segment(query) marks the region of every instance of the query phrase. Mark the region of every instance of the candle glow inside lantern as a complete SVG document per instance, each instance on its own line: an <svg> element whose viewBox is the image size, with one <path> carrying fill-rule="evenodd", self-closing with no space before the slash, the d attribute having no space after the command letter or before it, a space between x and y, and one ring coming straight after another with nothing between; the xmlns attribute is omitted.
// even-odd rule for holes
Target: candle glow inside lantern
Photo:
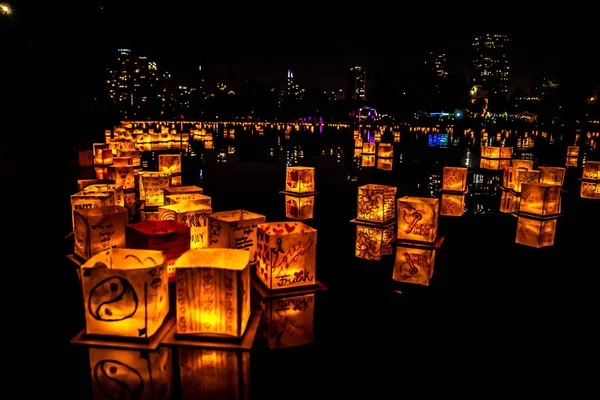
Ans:
<svg viewBox="0 0 600 400"><path fill-rule="evenodd" d="M176 296L177 300L176 317L176 325L177 333L186 335L240 338L244 335L250 316L250 281L249 252L241 249L236 249L214 248L216 249L189 250L177 259L175 263L176 277Z"/></svg>
<svg viewBox="0 0 600 400"><path fill-rule="evenodd" d="M442 193L441 197L440 206L440 215L445 216L462 216L465 211L465 194L458 194Z"/></svg>
<svg viewBox="0 0 600 400"><path fill-rule="evenodd" d="M500 205L500 212L507 213L512 213L518 211L520 206L521 197L511 191L507 190L502 190Z"/></svg>
<svg viewBox="0 0 600 400"><path fill-rule="evenodd" d="M560 214L560 187L558 186L539 183L523 183L522 188L521 199L519 209L522 212L540 216L544 216Z"/></svg>
<svg viewBox="0 0 600 400"><path fill-rule="evenodd" d="M165 174L170 175L171 179L170 186L177 186L181 185L181 177L182 169L181 158L181 154L158 154L158 170Z"/></svg>
<svg viewBox="0 0 600 400"><path fill-rule="evenodd" d="M272 222L258 225L257 236L257 257L259 261L256 272L259 278L269 290L286 289L295 287L310 286L316 285L316 254L317 230L300 222Z"/></svg>
<svg viewBox="0 0 600 400"><path fill-rule="evenodd" d="M127 166L112 166L107 168L108 174L108 179L115 181L115 185L120 186L125 190L128 189L135 189L135 177L134 168L131 164Z"/></svg>
<svg viewBox="0 0 600 400"><path fill-rule="evenodd" d="M514 159L511 162L511 166L517 168L524 168L527 170L533 170L533 162L532 160Z"/></svg>
<svg viewBox="0 0 600 400"><path fill-rule="evenodd" d="M531 170L517 169L514 180L514 191L517 193L521 193L522 189L522 185L526 183L538 183L540 179L541 172L537 170Z"/></svg>
<svg viewBox="0 0 600 400"><path fill-rule="evenodd" d="M372 142L364 142L362 147L363 153L364 154L375 155L376 153L376 143Z"/></svg>
<svg viewBox="0 0 600 400"><path fill-rule="evenodd" d="M435 198L405 196L397 199L398 209L398 221L397 240L404 240L431 243L435 241L437 237L439 204L439 199Z"/></svg>
<svg viewBox="0 0 600 400"><path fill-rule="evenodd" d="M393 168L393 159L391 158L380 158L378 159L377 160L377 168L380 170L387 171L391 171Z"/></svg>
<svg viewBox="0 0 600 400"><path fill-rule="evenodd" d="M372 184L368 184L358 187L357 208L357 219L365 222L386 223L392 220L396 217L395 199L397 188L392 186Z"/></svg>
<svg viewBox="0 0 600 400"><path fill-rule="evenodd" d="M442 187L442 191L464 192L466 190L467 176L467 168L459 167L453 167L447 166L443 168Z"/></svg>
<svg viewBox="0 0 600 400"><path fill-rule="evenodd" d="M374 167L376 158L374 154L363 154L361 157L361 166L364 167Z"/></svg>
<svg viewBox="0 0 600 400"><path fill-rule="evenodd" d="M563 185L566 169L562 167L551 167L539 166L540 176L540 182L546 184L553 185L561 187Z"/></svg>
<svg viewBox="0 0 600 400"><path fill-rule="evenodd" d="M89 348L89 358L93 399L134 399L147 400L159 398L170 398L172 389L172 351L170 347L162 346L153 351L95 347Z"/></svg>
<svg viewBox="0 0 600 400"><path fill-rule="evenodd" d="M433 275L436 249L432 247L415 247L402 244L398 244L396 248L396 256L392 276L393 281L417 284L428 286Z"/></svg>
<svg viewBox="0 0 600 400"><path fill-rule="evenodd" d="M517 229L515 242L526 246L538 248L552 246L554 243L557 219L538 219L519 215L517 223Z"/></svg>
<svg viewBox="0 0 600 400"><path fill-rule="evenodd" d="M378 148L378 154L377 152L378 157L385 158L392 158L393 156L393 145L389 143L379 143Z"/></svg>
<svg viewBox="0 0 600 400"><path fill-rule="evenodd" d="M146 206L160 206L164 204L164 188L170 187L170 175L154 171L143 171L139 173L139 190L140 200L144 201Z"/></svg>
<svg viewBox="0 0 600 400"><path fill-rule="evenodd" d="M90 335L100 335L135 338L151 338L162 324L169 311L168 278L165 255L161 251L119 248L100 252L81 265L81 281L84 304L86 333Z"/></svg>
<svg viewBox="0 0 600 400"><path fill-rule="evenodd" d="M126 246L126 232L125 227L128 221L128 212L126 208L121 206L108 206L106 207L94 208L78 210L74 210L74 254L85 260L100 252L114 248Z"/></svg>
<svg viewBox="0 0 600 400"><path fill-rule="evenodd" d="M580 197L588 199L600 199L600 182L588 181L581 181L580 192Z"/></svg>
<svg viewBox="0 0 600 400"><path fill-rule="evenodd" d="M294 347L299 346L313 342L314 336L314 311L315 293L288 295L280 297L263 299L261 306L263 312L262 317L262 321L264 328L264 334L268 348L273 349Z"/></svg>
<svg viewBox="0 0 600 400"><path fill-rule="evenodd" d="M315 169L312 167L295 166L295 167L286 167L286 184L285 191L297 193L309 193L315 191Z"/></svg>
<svg viewBox="0 0 600 400"><path fill-rule="evenodd" d="M174 264L177 258L190 249L190 227L184 223L170 220L158 220L156 221L142 221L126 225L125 229L126 237L126 248L153 250L163 251L166 257L168 273L170 282L174 282L175 276Z"/></svg>
<svg viewBox="0 0 600 400"><path fill-rule="evenodd" d="M257 250L257 228L259 224L265 223L267 216L243 210L234 210L232 211L216 212L209 215L209 248L226 248L241 249L249 251L249 261L252 265L257 262L256 254Z"/></svg>
<svg viewBox="0 0 600 400"><path fill-rule="evenodd" d="M250 352L190 347L179 347L179 365L182 399L250 399Z"/></svg>
<svg viewBox="0 0 600 400"><path fill-rule="evenodd" d="M586 180L596 181L600 181L600 161L586 161L583 167L582 175L581 179Z"/></svg>
<svg viewBox="0 0 600 400"><path fill-rule="evenodd" d="M209 242L209 217L212 212L212 208L203 204L197 204L193 202L186 202L178 204L158 207L158 220L172 220L185 223L190 227L190 249L203 249L208 248Z"/></svg>
<svg viewBox="0 0 600 400"><path fill-rule="evenodd" d="M94 161L94 165L103 165L107 166L113 164L113 153L111 149L109 148L96 148L95 150Z"/></svg>
<svg viewBox="0 0 600 400"><path fill-rule="evenodd" d="M380 260L383 256L393 254L393 242L395 238L395 227L393 224L386 226L378 227L378 226L362 224L356 224L355 256L367 260Z"/></svg>
<svg viewBox="0 0 600 400"><path fill-rule="evenodd" d="M165 198L165 205L173 205L187 202L191 202L195 204L201 204L205 205L210 206L212 205L212 201L211 197L202 194L194 193L189 194L183 194L165 195L164 200Z"/></svg>
<svg viewBox="0 0 600 400"><path fill-rule="evenodd" d="M286 217L291 219L298 220L305 220L313 218L314 210L314 195L306 196L299 196L285 195L286 213Z"/></svg>

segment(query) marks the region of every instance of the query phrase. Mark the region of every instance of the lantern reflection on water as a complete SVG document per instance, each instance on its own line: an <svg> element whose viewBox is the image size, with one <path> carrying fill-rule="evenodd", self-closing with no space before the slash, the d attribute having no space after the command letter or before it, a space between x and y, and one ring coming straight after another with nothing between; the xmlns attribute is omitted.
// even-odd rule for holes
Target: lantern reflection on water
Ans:
<svg viewBox="0 0 600 400"><path fill-rule="evenodd" d="M393 156L393 145L389 143L379 143L377 156L383 158L392 158Z"/></svg>
<svg viewBox="0 0 600 400"><path fill-rule="evenodd" d="M364 167L374 167L375 165L375 161L376 159L374 153L373 155L369 154L364 154L363 152L363 155L361 157L361 166Z"/></svg>
<svg viewBox="0 0 600 400"><path fill-rule="evenodd" d="M442 183L442 191L463 192L466 190L467 176L467 168L459 167L453 167L447 166L443 168Z"/></svg>
<svg viewBox="0 0 600 400"><path fill-rule="evenodd" d="M582 181L580 188L580 197L587 199L600 199L600 182L586 181Z"/></svg>
<svg viewBox="0 0 600 400"><path fill-rule="evenodd" d="M356 229L355 256L367 260L380 260L382 256L393 254L393 249L392 245L395 238L395 224L392 223L385 226L380 226L368 224L363 224L357 223ZM356 219L351 222L358 222Z"/></svg>
<svg viewBox="0 0 600 400"><path fill-rule="evenodd" d="M565 166L568 167L577 167L578 165L579 153L579 146L568 146L567 149L566 159Z"/></svg>
<svg viewBox="0 0 600 400"><path fill-rule="evenodd" d="M263 332L268 348L273 349L295 347L311 343L313 340L314 316L315 308L315 293L309 293L305 294L290 294L283 296L266 298L261 301Z"/></svg>
<svg viewBox="0 0 600 400"><path fill-rule="evenodd" d="M436 240L437 236L438 223L439 201L437 198L432 198L405 196L397 199L398 215L398 226L397 237L399 241L403 240L432 243Z"/></svg>
<svg viewBox="0 0 600 400"><path fill-rule="evenodd" d="M112 165L113 163L113 153L111 149L107 148L96 148L95 150L94 161L94 165L101 166L105 166Z"/></svg>
<svg viewBox="0 0 600 400"><path fill-rule="evenodd" d="M583 167L582 175L581 179L585 180L594 181L600 181L600 161L586 161Z"/></svg>
<svg viewBox="0 0 600 400"><path fill-rule="evenodd" d="M560 214L560 187L541 183L522 183L522 191L519 209L520 212L541 216L546 216Z"/></svg>
<svg viewBox="0 0 600 400"><path fill-rule="evenodd" d="M179 347L179 364L181 392L181 399L191 400L196 399L249 399L250 391L250 352L229 350L188 347Z"/></svg>
<svg viewBox="0 0 600 400"><path fill-rule="evenodd" d="M533 170L533 161L531 160L513 159L511 162L511 166L517 168L524 168L527 170Z"/></svg>
<svg viewBox="0 0 600 400"><path fill-rule="evenodd" d="M399 243L396 247L396 255L392 277L393 281L400 282L418 284L428 286L433 275L435 258L436 248L432 246L427 247L413 246Z"/></svg>
<svg viewBox="0 0 600 400"><path fill-rule="evenodd" d="M555 237L557 218L545 219L531 217L520 215L518 217L515 243L537 248L553 246Z"/></svg>
<svg viewBox="0 0 600 400"><path fill-rule="evenodd" d="M78 210L74 210L74 254L86 260L98 253L114 248L126 246L126 231L125 227L128 221L128 212L126 208L121 206L108 206L106 207L93 208Z"/></svg>
<svg viewBox="0 0 600 400"><path fill-rule="evenodd" d="M377 169L385 171L392 171L393 167L393 159L391 158L378 158L377 161Z"/></svg>
<svg viewBox="0 0 600 400"><path fill-rule="evenodd" d="M460 194L442 193L440 201L440 215L445 216L462 216L465 211L465 194Z"/></svg>
<svg viewBox="0 0 600 400"><path fill-rule="evenodd" d="M154 351L93 347L89 348L89 358L91 375L92 391L94 399L136 399L140 400L163 399L169 399L172 391L172 351L170 347L161 346Z"/></svg>
<svg viewBox="0 0 600 400"><path fill-rule="evenodd" d="M314 195L306 196L294 196L285 194L286 214L286 218L297 220L305 220L313 218L314 210L314 201L315 197Z"/></svg>
<svg viewBox="0 0 600 400"><path fill-rule="evenodd" d="M362 151L363 149L363 154L374 155L376 154L376 143L372 142L364 142L363 144Z"/></svg>
<svg viewBox="0 0 600 400"><path fill-rule="evenodd" d="M382 185L368 184L358 187L357 206L357 219L365 222L386 223L395 219L396 215L395 199L397 187Z"/></svg>

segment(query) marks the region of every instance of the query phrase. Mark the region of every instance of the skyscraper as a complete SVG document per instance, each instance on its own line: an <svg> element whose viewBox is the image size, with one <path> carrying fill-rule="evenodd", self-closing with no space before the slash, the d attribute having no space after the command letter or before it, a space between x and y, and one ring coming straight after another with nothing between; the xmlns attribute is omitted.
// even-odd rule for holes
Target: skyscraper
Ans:
<svg viewBox="0 0 600 400"><path fill-rule="evenodd" d="M426 59L425 63L428 68L432 73L435 76L439 78L443 78L447 77L448 73L446 67L446 54L443 53L429 52Z"/></svg>
<svg viewBox="0 0 600 400"><path fill-rule="evenodd" d="M510 67L507 54L510 40L507 35L501 34L488 34L482 36L476 37L473 42L473 47L474 53L471 80L473 85L480 85L482 89L496 95L506 95L508 91Z"/></svg>
<svg viewBox="0 0 600 400"><path fill-rule="evenodd" d="M348 100L366 100L366 74L364 70L361 66L355 66L350 68L349 72L348 81L348 88L346 94Z"/></svg>

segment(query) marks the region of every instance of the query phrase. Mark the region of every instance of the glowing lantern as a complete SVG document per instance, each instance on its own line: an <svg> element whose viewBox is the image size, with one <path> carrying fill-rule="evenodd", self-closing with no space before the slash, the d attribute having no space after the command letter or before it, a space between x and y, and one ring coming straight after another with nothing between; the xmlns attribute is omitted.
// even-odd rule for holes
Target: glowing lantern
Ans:
<svg viewBox="0 0 600 400"><path fill-rule="evenodd" d="M531 160L525 160L515 159L511 161L511 166L517 168L524 168L527 170L533 170L533 161Z"/></svg>
<svg viewBox="0 0 600 400"><path fill-rule="evenodd" d="M440 206L440 215L445 216L463 216L465 209L465 194L458 194L442 193L441 197Z"/></svg>
<svg viewBox="0 0 600 400"><path fill-rule="evenodd" d="M363 154L361 157L361 166L364 167L374 167L376 158L374 154L372 155Z"/></svg>
<svg viewBox="0 0 600 400"><path fill-rule="evenodd" d="M154 351L91 347L89 351L89 357L93 398L98 399L106 398L117 399L134 399L147 400L159 398L170 398L172 389L172 351L170 347L162 346Z"/></svg>
<svg viewBox="0 0 600 400"><path fill-rule="evenodd" d="M169 311L168 276L165 257L161 251L124 249L113 249L96 254L81 266L81 280L85 314L86 333L90 335L101 335L137 338L151 338L163 323Z"/></svg>
<svg viewBox="0 0 600 400"><path fill-rule="evenodd" d="M74 254L86 260L98 253L117 247L125 247L126 243L125 236L125 227L128 221L128 212L125 207L117 206L106 206L108 207L93 208L78 210L74 210Z"/></svg>
<svg viewBox="0 0 600 400"><path fill-rule="evenodd" d="M171 176L170 186L177 186L181 185L181 174L182 170L181 159L181 154L158 154L158 170L163 173Z"/></svg>
<svg viewBox="0 0 600 400"><path fill-rule="evenodd" d="M158 207L158 220L172 220L185 223L190 227L190 249L199 249L208 248L209 240L209 233L208 229L209 223L209 216L212 212L212 208L203 204L197 204L193 202L186 202L178 204Z"/></svg>
<svg viewBox="0 0 600 400"><path fill-rule="evenodd" d="M438 220L439 200L436 198L430 198L405 196L397 199L398 209L398 224L397 239L401 241L404 240L432 243L437 239Z"/></svg>
<svg viewBox="0 0 600 400"><path fill-rule="evenodd" d="M124 206L124 191L122 186L114 184L104 184L98 185L92 184L94 185L87 185L83 190L84 193L96 192L95 193L101 192L99 193L106 193L113 197L113 204L115 205Z"/></svg>
<svg viewBox="0 0 600 400"><path fill-rule="evenodd" d="M125 229L126 237L126 244L127 248L152 250L164 251L166 257L169 281L173 283L175 276L175 271L173 266L177 258L190 249L190 229L186 224L170 220L159 221L142 221L127 225Z"/></svg>
<svg viewBox="0 0 600 400"><path fill-rule="evenodd" d="M467 168L457 167L447 167L449 166L443 168L442 186L442 190L447 191L459 192L463 192L466 190L467 176Z"/></svg>
<svg viewBox="0 0 600 400"><path fill-rule="evenodd" d="M582 181L580 188L580 197L588 199L600 199L600 182L594 182Z"/></svg>
<svg viewBox="0 0 600 400"><path fill-rule="evenodd" d="M514 190L515 186L517 171L520 170L526 171L526 169L522 167L515 167L511 166L506 168L503 171L503 184L502 186L507 189Z"/></svg>
<svg viewBox="0 0 600 400"><path fill-rule="evenodd" d="M560 214L560 187L541 183L524 183L522 186L522 191L519 211L535 215L544 216L558 214Z"/></svg>
<svg viewBox="0 0 600 400"><path fill-rule="evenodd" d="M355 256L367 260L380 260L382 256L393 254L393 248L392 243L395 238L395 227L393 224L383 227L373 225L357 224L356 229Z"/></svg>
<svg viewBox="0 0 600 400"><path fill-rule="evenodd" d="M569 158L578 158L579 154L579 146L568 146L567 148L567 152L566 157Z"/></svg>
<svg viewBox="0 0 600 400"><path fill-rule="evenodd" d="M358 190L357 219L365 222L386 223L395 219L396 215L395 203L396 187L390 186L371 184L359 186Z"/></svg>
<svg viewBox="0 0 600 400"><path fill-rule="evenodd" d="M266 217L262 215L243 210L235 210L231 211L217 212L210 214L209 218L210 222L209 235L209 248L226 248L243 249L249 251L249 261L252 265L257 261L256 257L257 245L257 228L259 224L265 223Z"/></svg>
<svg viewBox="0 0 600 400"><path fill-rule="evenodd" d="M133 166L129 165L127 166L116 166L108 167L107 172L108 179L113 180L117 186L122 186L123 190L130 189L135 189L135 176Z"/></svg>
<svg viewBox="0 0 600 400"><path fill-rule="evenodd" d="M535 170L531 170L517 169L514 181L514 188L515 192L520 193L522 190L522 185L526 183L538 183L540 179L540 175L541 175L540 171Z"/></svg>
<svg viewBox="0 0 600 400"><path fill-rule="evenodd" d="M376 153L376 143L372 142L364 142L363 144L362 151L363 149L363 154L375 155Z"/></svg>
<svg viewBox="0 0 600 400"><path fill-rule="evenodd" d="M250 395L250 352L218 349L187 347L179 347L179 369L181 392L181 399L248 399Z"/></svg>
<svg viewBox="0 0 600 400"><path fill-rule="evenodd" d="M107 148L97 148L95 151L94 161L94 165L112 165L113 163L113 153L111 149Z"/></svg>
<svg viewBox="0 0 600 400"><path fill-rule="evenodd" d="M131 158L131 164L135 167L141 167L141 153L138 151L121 151L120 153L121 157L127 157Z"/></svg>
<svg viewBox="0 0 600 400"><path fill-rule="evenodd" d="M566 159L565 166L568 167L577 167L578 165L578 158L576 157L567 157Z"/></svg>
<svg viewBox="0 0 600 400"><path fill-rule="evenodd" d="M378 148L378 154L377 152L378 157L385 158L392 158L393 156L393 145L388 143L379 143Z"/></svg>
<svg viewBox="0 0 600 400"><path fill-rule="evenodd" d="M175 263L176 277L176 297L177 301L176 316L176 328L178 334L238 338L243 336L250 317L250 279L249 252L244 250L216 248L217 249L190 250L179 257Z"/></svg>
<svg viewBox="0 0 600 400"><path fill-rule="evenodd" d="M301 196L285 195L286 211L286 217L291 219L298 220L305 220L313 218L314 208L314 195L306 196Z"/></svg>
<svg viewBox="0 0 600 400"><path fill-rule="evenodd" d="M503 147L487 146L483 146L481 150L480 168L492 170L496 170L503 169L510 166L510 159L512 155L512 147Z"/></svg>
<svg viewBox="0 0 600 400"><path fill-rule="evenodd" d="M113 162L112 166L115 167L120 167L131 166L133 167L132 161L132 157L113 157Z"/></svg>
<svg viewBox="0 0 600 400"><path fill-rule="evenodd" d="M587 180L596 181L600 181L600 161L586 161L583 167L582 178L580 179Z"/></svg>
<svg viewBox="0 0 600 400"><path fill-rule="evenodd" d="M284 191L298 193L309 193L315 191L315 169L311 167L304 167L299 166L295 167L286 167L286 187Z"/></svg>
<svg viewBox="0 0 600 400"><path fill-rule="evenodd" d="M101 192L78 192L78 193L71 195L71 199L72 219L74 225L74 210L82 210L94 208L105 207L115 205L114 200L114 196L107 193Z"/></svg>
<svg viewBox="0 0 600 400"><path fill-rule="evenodd" d="M393 168L393 159L391 158L380 158L378 159L377 160L377 168L380 170L387 171L391 171Z"/></svg>
<svg viewBox="0 0 600 400"><path fill-rule="evenodd" d="M393 281L417 284L428 286L434 270L435 254L436 251L434 247L423 247L411 246L404 244L398 244L396 248L396 256L392 276Z"/></svg>
<svg viewBox="0 0 600 400"><path fill-rule="evenodd" d="M540 182L545 184L554 185L559 187L563 185L566 169L561 167L549 167L539 166L540 176Z"/></svg>
<svg viewBox="0 0 600 400"><path fill-rule="evenodd" d="M266 338L267 347L273 349L295 347L310 343L313 341L315 293L309 293L262 299L261 307L263 312L262 316L265 329L264 334Z"/></svg>
<svg viewBox="0 0 600 400"><path fill-rule="evenodd" d="M491 159L481 158L480 163L480 168L484 169L493 170L497 170L504 169L510 166L510 159L505 160L499 159Z"/></svg>
<svg viewBox="0 0 600 400"><path fill-rule="evenodd" d="M507 190L502 190L500 205L500 212L507 213L512 213L518 211L520 206L521 197L511 191Z"/></svg>
<svg viewBox="0 0 600 400"><path fill-rule="evenodd" d="M164 188L170 187L170 176L157 171L143 171L139 173L140 177L139 195L141 200L145 201L145 206L159 206L164 204Z"/></svg>
<svg viewBox="0 0 600 400"><path fill-rule="evenodd" d="M259 261L256 274L269 290L316 285L315 277L316 271L316 252L317 230L300 222L275 222L259 224L257 234L257 257Z"/></svg>
<svg viewBox="0 0 600 400"><path fill-rule="evenodd" d="M537 219L521 215L518 217L516 237L515 242L524 245L537 248L552 246L554 243L557 219Z"/></svg>

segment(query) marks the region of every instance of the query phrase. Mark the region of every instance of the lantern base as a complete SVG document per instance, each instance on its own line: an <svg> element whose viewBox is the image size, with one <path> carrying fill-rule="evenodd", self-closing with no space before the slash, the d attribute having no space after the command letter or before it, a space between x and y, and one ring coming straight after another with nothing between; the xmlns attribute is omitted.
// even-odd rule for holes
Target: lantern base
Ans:
<svg viewBox="0 0 600 400"><path fill-rule="evenodd" d="M146 339L123 337L119 337L99 335L95 335L86 334L85 329L78 333L69 343L99 347L124 348L130 349L155 350L161 343L163 339L168 333L171 328L175 325L175 317L171 315L166 317L162 325L161 326L152 337Z"/></svg>
<svg viewBox="0 0 600 400"><path fill-rule="evenodd" d="M432 249L436 249L436 250L440 248L445 237L438 235L435 240L431 243L415 241L405 240L396 240L396 245L401 245L409 247L418 248Z"/></svg>
<svg viewBox="0 0 600 400"><path fill-rule="evenodd" d="M244 335L240 338L226 338L205 336L184 334L178 334L176 324L173 324L169 331L164 337L161 344L165 345L197 347L219 349L226 349L246 351L251 349L258 330L260 319L261 321L262 311L252 311Z"/></svg>
<svg viewBox="0 0 600 400"><path fill-rule="evenodd" d="M313 196L318 194L319 193L315 191L309 192L305 192L299 193L297 192L287 191L284 190L279 192L280 194L292 196L297 197L304 197Z"/></svg>
<svg viewBox="0 0 600 400"><path fill-rule="evenodd" d="M511 215L515 217L523 217L540 221L544 221L557 219L563 215L561 214L556 214L538 215L524 212L520 211L515 211L517 212L512 212Z"/></svg>
<svg viewBox="0 0 600 400"><path fill-rule="evenodd" d="M443 194L460 195L465 195L469 193L468 188L467 188L463 191L458 191L444 190L440 190L439 193Z"/></svg>
<svg viewBox="0 0 600 400"><path fill-rule="evenodd" d="M252 286L256 291L262 299L270 299L280 297L286 297L292 295L299 295L313 293L321 291L326 291L329 289L327 287L317 280L315 284L311 285L272 290L266 287L266 286L256 275L252 275L251 282Z"/></svg>
<svg viewBox="0 0 600 400"><path fill-rule="evenodd" d="M357 218L350 220L349 222L356 224L364 225L372 227L385 228L390 227L388 226L393 225L397 222L395 217L386 221L381 222L366 220L365 220Z"/></svg>

